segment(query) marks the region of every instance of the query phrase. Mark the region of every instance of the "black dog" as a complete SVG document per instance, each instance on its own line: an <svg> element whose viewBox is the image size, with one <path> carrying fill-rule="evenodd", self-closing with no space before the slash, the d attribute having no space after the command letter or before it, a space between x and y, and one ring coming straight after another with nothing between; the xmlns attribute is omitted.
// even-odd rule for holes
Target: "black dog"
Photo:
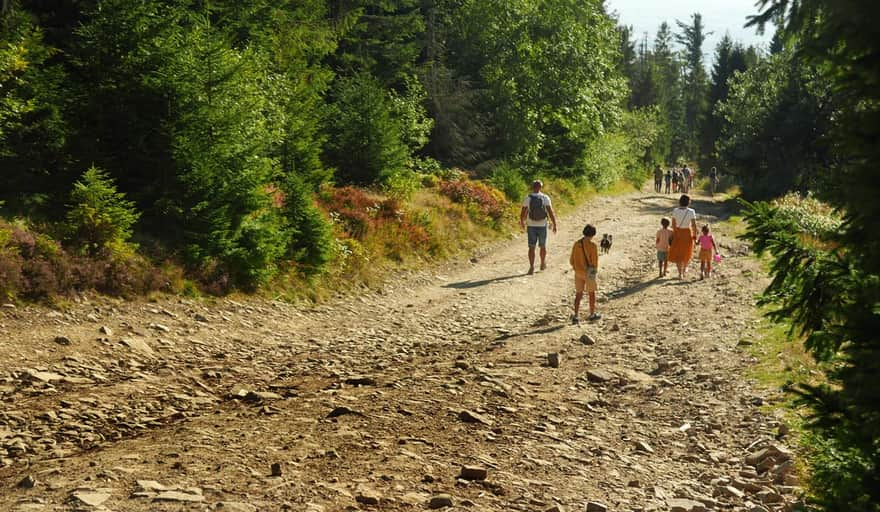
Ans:
<svg viewBox="0 0 880 512"><path fill-rule="evenodd" d="M613 240L613 236L610 234L603 234L600 244L601 252L606 255L610 250L612 246Z"/></svg>

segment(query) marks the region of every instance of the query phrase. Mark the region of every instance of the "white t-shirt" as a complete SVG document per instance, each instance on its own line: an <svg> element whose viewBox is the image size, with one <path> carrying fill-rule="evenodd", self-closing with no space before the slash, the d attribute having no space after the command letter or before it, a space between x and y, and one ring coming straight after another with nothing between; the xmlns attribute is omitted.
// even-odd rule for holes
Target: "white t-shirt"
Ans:
<svg viewBox="0 0 880 512"><path fill-rule="evenodd" d="M687 207L678 207L673 210L672 215L675 222L676 228L691 228L691 221L696 221L696 214L694 209Z"/></svg>
<svg viewBox="0 0 880 512"><path fill-rule="evenodd" d="M526 208L529 207L532 195L537 195L542 199L545 209L551 207L551 200L549 196L541 192L531 193L525 196L522 206ZM549 213L548 211L547 218L540 220L533 220L527 213L526 222L526 226L537 227L545 227L548 225Z"/></svg>

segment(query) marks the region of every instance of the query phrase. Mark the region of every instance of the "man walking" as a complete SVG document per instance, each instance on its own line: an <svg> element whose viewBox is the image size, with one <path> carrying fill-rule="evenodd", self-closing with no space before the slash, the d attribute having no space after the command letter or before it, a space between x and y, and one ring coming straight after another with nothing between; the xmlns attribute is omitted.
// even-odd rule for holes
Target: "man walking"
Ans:
<svg viewBox="0 0 880 512"><path fill-rule="evenodd" d="M527 231L529 267L528 274L534 274L535 246L540 246L540 270L546 269L546 245L548 225L548 217L553 232L557 233L557 222L551 204L551 198L542 192L543 183L539 180L534 180L531 187L532 192L525 197L521 207L520 226Z"/></svg>
<svg viewBox="0 0 880 512"><path fill-rule="evenodd" d="M662 185L664 173L660 165L657 165L654 171L654 189L655 193L660 193Z"/></svg>

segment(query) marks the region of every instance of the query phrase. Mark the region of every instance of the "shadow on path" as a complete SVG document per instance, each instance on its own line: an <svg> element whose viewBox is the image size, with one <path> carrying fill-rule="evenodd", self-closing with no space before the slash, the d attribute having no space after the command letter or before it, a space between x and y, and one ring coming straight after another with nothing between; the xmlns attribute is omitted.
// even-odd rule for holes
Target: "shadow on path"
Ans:
<svg viewBox="0 0 880 512"><path fill-rule="evenodd" d="M505 333L500 335L495 338L495 341L507 339L517 337L530 335L551 333L564 328L567 324L557 324L559 325L550 326L537 329L529 331L520 332L516 333Z"/></svg>
<svg viewBox="0 0 880 512"><path fill-rule="evenodd" d="M722 201L715 201L702 198L696 198L692 196L690 206L696 211L698 218L698 225L701 225L711 218L712 222L724 221L733 215L737 215L741 208L735 198L728 198ZM678 206L678 200L681 194L659 195L654 194L637 198L632 201L638 204L637 209L640 214L670 217L673 209Z"/></svg>
<svg viewBox="0 0 880 512"><path fill-rule="evenodd" d="M607 294L607 300L613 300L618 299L641 292L653 286L662 284L666 281L661 281L659 277L655 277L648 281L638 282L634 284L618 288L612 291Z"/></svg>
<svg viewBox="0 0 880 512"><path fill-rule="evenodd" d="M524 272L522 273L476 281L464 281L442 285L443 288L466 289L474 288L487 285L495 282L499 282L528 275L528 274Z"/></svg>

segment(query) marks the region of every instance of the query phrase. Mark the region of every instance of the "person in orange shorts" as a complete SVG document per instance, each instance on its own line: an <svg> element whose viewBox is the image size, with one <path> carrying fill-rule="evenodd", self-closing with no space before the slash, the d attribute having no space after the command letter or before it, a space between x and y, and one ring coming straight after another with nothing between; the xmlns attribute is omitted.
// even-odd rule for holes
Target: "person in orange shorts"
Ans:
<svg viewBox="0 0 880 512"><path fill-rule="evenodd" d="M693 255L694 245L698 233L695 210L689 207L690 203L690 197L684 193L679 200L679 206L672 211L672 221L673 239L668 254L668 260L677 266L679 279L685 279L689 263Z"/></svg>
<svg viewBox="0 0 880 512"><path fill-rule="evenodd" d="M700 248L699 256L701 271L701 280L705 278L709 278L711 274L713 255L718 252L717 246L710 232L710 228L707 224L702 227L702 233L697 242Z"/></svg>
<svg viewBox="0 0 880 512"><path fill-rule="evenodd" d="M597 243L591 241L597 232L595 226L587 224L583 231L583 237L574 243L570 258L570 263L574 270L575 276L575 290L574 313L571 320L574 325L579 323L579 309L585 290L588 294L590 315L587 320L595 321L600 319L601 315L596 312L596 300L597 282L598 260L599 256Z"/></svg>

